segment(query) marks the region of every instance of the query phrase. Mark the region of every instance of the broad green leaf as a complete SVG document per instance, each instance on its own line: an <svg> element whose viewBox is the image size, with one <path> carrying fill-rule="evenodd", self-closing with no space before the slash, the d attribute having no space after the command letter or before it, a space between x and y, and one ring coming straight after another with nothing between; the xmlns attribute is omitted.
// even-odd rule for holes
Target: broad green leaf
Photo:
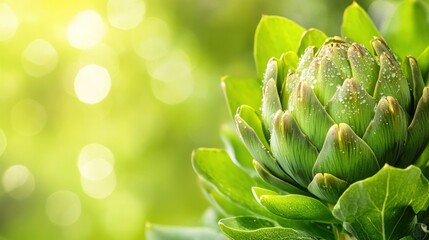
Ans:
<svg viewBox="0 0 429 240"><path fill-rule="evenodd" d="M385 165L378 173L371 177L353 184L348 188L340 198L334 207L333 212L334 216L343 222L347 230L354 233L357 238L362 240L397 239L409 235L415 223L415 214L427 208L429 204L429 183L418 168L414 166L410 166L405 169L400 169Z"/></svg>
<svg viewBox="0 0 429 240"><path fill-rule="evenodd" d="M234 164L228 155L224 150L216 149L202 149L194 150L192 161L195 172L222 194L241 206L252 211L262 213L264 212L259 205L254 199L251 190L252 187L257 186L265 186L258 181L250 176L244 171Z"/></svg>
<svg viewBox="0 0 429 240"><path fill-rule="evenodd" d="M382 28L385 38L395 53L399 55L402 59L408 55L418 56L427 46L429 42L429 12L422 1L410 0L404 0L398 7L391 17Z"/></svg>
<svg viewBox="0 0 429 240"><path fill-rule="evenodd" d="M230 112L232 117L236 114L238 108L242 105L248 105L255 109L260 109L261 105L262 92L261 89L261 82L254 79L241 79L229 77L225 77L221 79L221 83L224 95L227 101Z"/></svg>
<svg viewBox="0 0 429 240"><path fill-rule="evenodd" d="M257 189L253 188L253 192L259 203L271 212L282 217L290 219L303 220L313 221L317 222L334 223L338 223L338 221L333 217L331 212L328 207L318 200L314 198L297 194L293 194L281 195L267 191L261 191L261 189Z"/></svg>
<svg viewBox="0 0 429 240"><path fill-rule="evenodd" d="M224 144L226 150L233 161L237 165L248 171L253 172L253 165L252 163L253 159L246 148L243 144L241 140L239 139L238 134L236 128L229 124L224 124L221 129L221 138Z"/></svg>
<svg viewBox="0 0 429 240"><path fill-rule="evenodd" d="M317 29L311 28L304 32L300 40L298 51L298 56L300 56L304 54L306 48L310 46L315 46L313 47L319 48L324 42L327 38L327 35L323 32Z"/></svg>
<svg viewBox="0 0 429 240"><path fill-rule="evenodd" d="M279 226L273 222L268 220L254 217L242 216L244 217L238 217L228 218L220 220L219 225L221 229L230 239L237 240L261 240L265 239L292 240L307 240L316 239L303 232L298 231L291 228L284 228Z"/></svg>
<svg viewBox="0 0 429 240"><path fill-rule="evenodd" d="M333 175L350 183L363 179L370 176L378 171L380 167L374 154L370 148L362 139L358 137L348 125L344 123L332 125L327 135L326 139L317 159L313 170L314 174L321 173L328 173Z"/></svg>
<svg viewBox="0 0 429 240"><path fill-rule="evenodd" d="M363 44L367 49L372 49L370 42L374 37L381 37L381 35L372 21L364 9L359 6L357 2L353 1L353 3L348 7L346 9L343 16L342 35L349 38L353 41Z"/></svg>
<svg viewBox="0 0 429 240"><path fill-rule="evenodd" d="M252 213L250 210L238 204L223 194L218 191L213 185L203 179L200 179L200 185L203 192L210 203L211 207L212 206L220 213L224 216L247 215Z"/></svg>
<svg viewBox="0 0 429 240"><path fill-rule="evenodd" d="M221 240L226 239L222 234L210 228L206 227L177 227L157 225L147 224L146 227L146 239L149 240L188 240L192 239L197 240Z"/></svg>
<svg viewBox="0 0 429 240"><path fill-rule="evenodd" d="M254 56L258 74L258 78L262 80L266 65L269 59L272 57L280 58L281 54L288 51L292 51L296 52L298 50L299 42L304 30L301 26L288 19L276 16L263 16L257 27L255 35L254 52Z"/></svg>

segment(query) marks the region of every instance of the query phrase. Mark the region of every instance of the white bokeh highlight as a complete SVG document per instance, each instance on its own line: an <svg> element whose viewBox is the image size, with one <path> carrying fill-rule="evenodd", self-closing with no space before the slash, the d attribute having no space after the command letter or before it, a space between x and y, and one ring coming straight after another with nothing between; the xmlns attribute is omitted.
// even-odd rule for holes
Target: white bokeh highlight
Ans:
<svg viewBox="0 0 429 240"><path fill-rule="evenodd" d="M36 39L30 43L22 53L22 57L24 69L26 72L28 74L35 77L41 77L53 71L57 65L58 61L58 54L56 50L52 45L52 44L45 40L41 39Z"/></svg>
<svg viewBox="0 0 429 240"><path fill-rule="evenodd" d="M111 25L119 29L126 30L132 29L138 26L141 22L144 16L146 8L145 3L141 0L109 0L107 6L107 11L108 19Z"/></svg>
<svg viewBox="0 0 429 240"><path fill-rule="evenodd" d="M19 26L19 20L12 8L6 3L2 2L4 3L0 3L0 41L6 41L11 39L14 37Z"/></svg>
<svg viewBox="0 0 429 240"><path fill-rule="evenodd" d="M101 42L105 34L106 29L103 20L100 15L96 12L92 10L86 10L77 14L71 21L68 26L67 31L67 38L70 44L74 47L80 49L90 49L94 47Z"/></svg>
<svg viewBox="0 0 429 240"><path fill-rule="evenodd" d="M81 202L78 196L74 192L63 190L55 192L48 197L46 201L46 213L51 222L57 225L64 226L68 226L74 224L79 218L81 214Z"/></svg>
<svg viewBox="0 0 429 240"><path fill-rule="evenodd" d="M107 97L111 87L111 80L109 72L105 68L95 64L90 64L81 68L77 74L75 78L74 85L75 92L79 100L85 103L90 104L95 104L100 102Z"/></svg>
<svg viewBox="0 0 429 240"><path fill-rule="evenodd" d="M6 170L3 175L2 179L2 183L4 191L8 195L13 198L19 200L23 199L27 197L34 191L35 187L35 181L33 176L27 167L23 165L13 165Z"/></svg>

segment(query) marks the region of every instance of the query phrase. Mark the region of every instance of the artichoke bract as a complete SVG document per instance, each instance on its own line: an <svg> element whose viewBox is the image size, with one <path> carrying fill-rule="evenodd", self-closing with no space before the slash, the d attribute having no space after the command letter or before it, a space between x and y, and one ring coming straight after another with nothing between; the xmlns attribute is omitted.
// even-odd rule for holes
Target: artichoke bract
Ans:
<svg viewBox="0 0 429 240"><path fill-rule="evenodd" d="M255 169L264 180L290 193L311 194L329 203L334 204L351 183L373 176L386 164L399 167L405 167L416 162L428 144L429 136L425 128L429 123L429 88L425 86L416 59L410 56L405 58L401 65L382 38L374 38L371 43L373 49L367 49L362 45L340 37L329 38L318 48L313 46L307 47L295 65L289 63L294 54L286 53L279 58L270 58L264 76L262 90L262 106L260 110L244 105L239 108L235 117L236 126L243 142L254 159Z"/></svg>

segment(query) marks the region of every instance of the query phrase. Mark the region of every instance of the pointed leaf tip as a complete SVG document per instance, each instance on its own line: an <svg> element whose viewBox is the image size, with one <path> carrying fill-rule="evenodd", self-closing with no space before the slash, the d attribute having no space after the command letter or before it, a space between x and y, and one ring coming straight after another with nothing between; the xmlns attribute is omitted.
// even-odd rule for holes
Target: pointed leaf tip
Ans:
<svg viewBox="0 0 429 240"><path fill-rule="evenodd" d="M357 2L354 1L344 12L343 18L342 31L342 35L352 40L352 41L364 44L367 49L370 49L371 47L370 41L375 37L373 36L380 37L381 35L369 16L362 7L359 6Z"/></svg>

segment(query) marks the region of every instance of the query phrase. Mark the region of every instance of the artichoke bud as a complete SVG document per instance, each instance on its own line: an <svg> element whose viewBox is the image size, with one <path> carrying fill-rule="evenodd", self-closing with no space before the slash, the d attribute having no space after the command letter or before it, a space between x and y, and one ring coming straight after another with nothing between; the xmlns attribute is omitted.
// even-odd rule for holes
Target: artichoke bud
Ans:
<svg viewBox="0 0 429 240"><path fill-rule="evenodd" d="M269 136L269 133L271 133L273 127L272 124L272 120L274 116L274 115L278 110L282 110L282 108L279 94L278 93L276 81L272 78L266 82L264 88L262 106L262 117L264 125L266 136Z"/></svg>
<svg viewBox="0 0 429 240"><path fill-rule="evenodd" d="M278 71L278 63L276 59L274 58L272 58L268 61L267 66L264 75L264 85L266 85L267 81L271 79L273 79L276 81L277 81Z"/></svg>
<svg viewBox="0 0 429 240"><path fill-rule="evenodd" d="M379 56L380 66L380 70L374 93L374 97L379 100L384 96L390 96L394 97L407 112L409 113L411 104L410 89L408 85L408 82L403 73L398 63L394 57L390 52L382 52Z"/></svg>
<svg viewBox="0 0 429 240"><path fill-rule="evenodd" d="M378 65L370 53L366 48L359 44L353 43L349 48L347 53L351 68L353 76L353 78L363 86L368 94L372 95L374 91L375 86L378 76L379 69Z"/></svg>
<svg viewBox="0 0 429 240"><path fill-rule="evenodd" d="M334 125L330 128L323 146L319 154L313 169L313 174L322 173L328 173L333 175L350 183L366 178L376 173L380 167L374 154L370 147L360 138L353 131L348 125L344 123Z"/></svg>
<svg viewBox="0 0 429 240"><path fill-rule="evenodd" d="M296 72L300 74L304 71L309 68L311 62L312 62L315 52L316 47L309 46L311 47L306 48L303 55L301 56L296 69Z"/></svg>
<svg viewBox="0 0 429 240"><path fill-rule="evenodd" d="M407 135L408 118L406 113L395 99L389 96L390 97L383 97L378 103L376 109L374 118L368 127L362 139L371 146L380 166L384 166L384 163L394 164L403 150Z"/></svg>
<svg viewBox="0 0 429 240"><path fill-rule="evenodd" d="M346 123L354 130L357 135L362 136L371 120L373 119L376 102L365 90L363 86L357 81L353 79L346 79L341 87L339 87L333 98L326 107L327 111L336 123Z"/></svg>
<svg viewBox="0 0 429 240"><path fill-rule="evenodd" d="M345 181L338 178L328 173L317 173L314 177L311 183L309 184L308 189L311 193L323 200L332 204L335 204L344 191L348 188L349 184Z"/></svg>
<svg viewBox="0 0 429 240"><path fill-rule="evenodd" d="M418 65L417 61L414 57L410 56L409 56L405 58L405 59L402 66L403 66L403 71L408 81L408 83L411 89L412 94L412 98L411 98L413 110L415 110L417 106L417 104L419 100L422 96L424 86L425 86L422 74Z"/></svg>

